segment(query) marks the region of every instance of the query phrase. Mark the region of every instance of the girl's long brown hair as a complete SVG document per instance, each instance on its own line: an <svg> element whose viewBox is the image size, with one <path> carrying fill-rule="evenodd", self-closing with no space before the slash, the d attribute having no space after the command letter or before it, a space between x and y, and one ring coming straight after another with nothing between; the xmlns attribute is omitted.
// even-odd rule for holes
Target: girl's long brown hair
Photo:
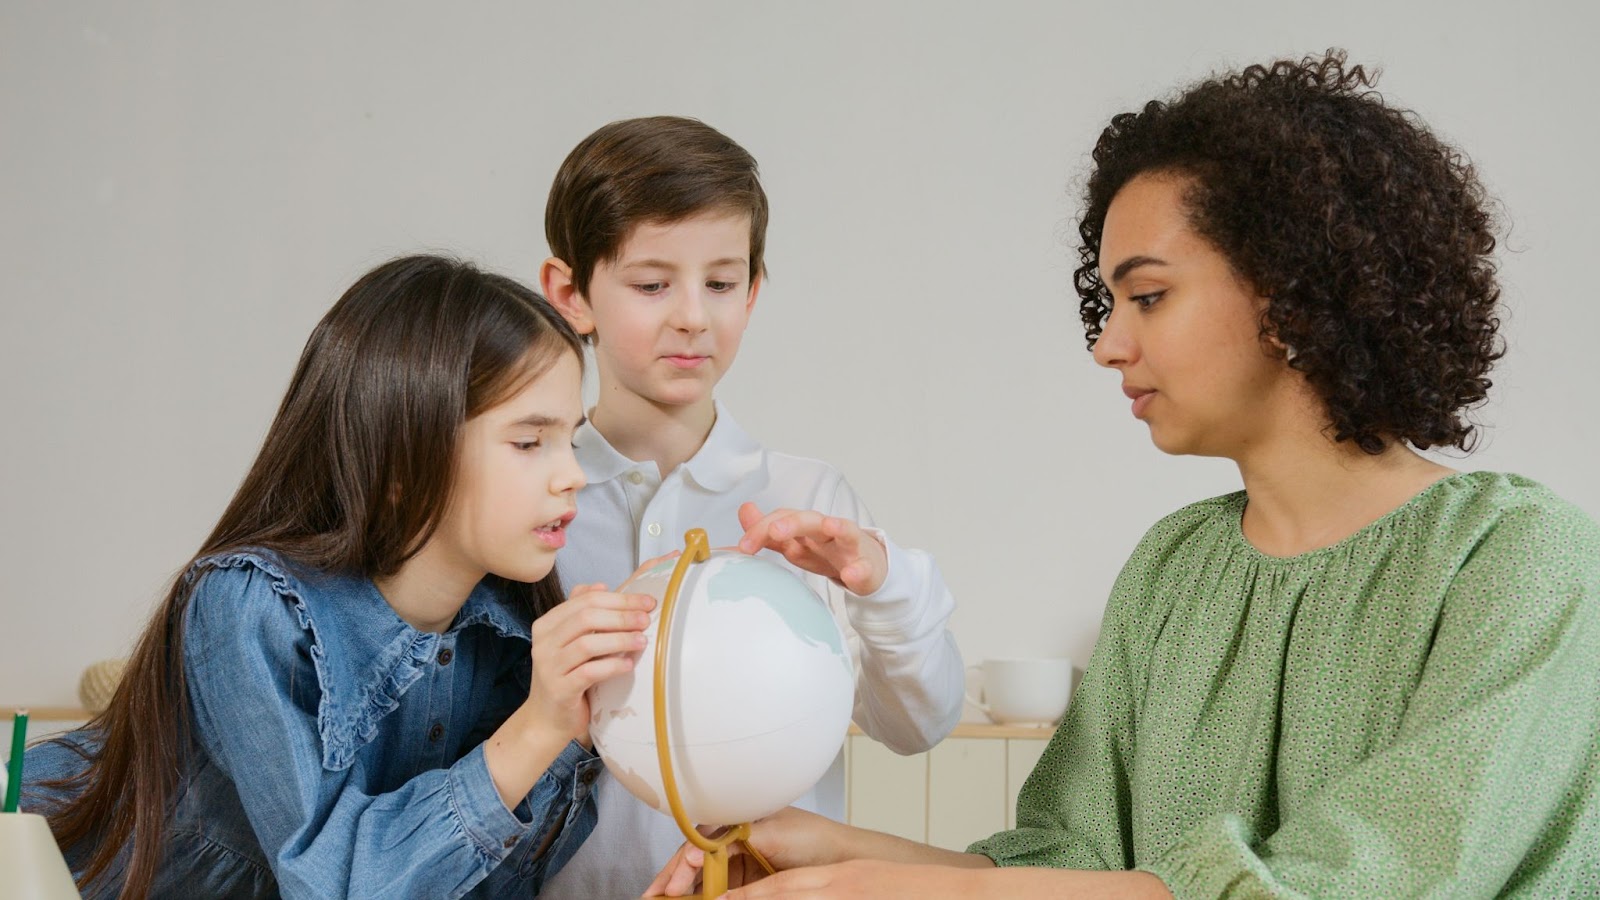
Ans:
<svg viewBox="0 0 1600 900"><path fill-rule="evenodd" d="M96 748L78 749L90 762L85 772L41 786L71 795L45 812L61 847L92 847L79 878L80 889L114 875L119 854L132 839L121 898L144 900L162 862L165 834L191 746L188 694L183 665L183 620L200 558L235 548L264 547L311 568L391 576L429 540L450 498L460 426L542 373L565 352L582 356L580 339L540 295L511 280L438 256L409 256L390 261L365 274L337 302L312 332L262 449L208 539L177 577L137 643L124 676L107 710L88 723ZM534 617L563 599L555 571L538 584L503 583Z"/></svg>

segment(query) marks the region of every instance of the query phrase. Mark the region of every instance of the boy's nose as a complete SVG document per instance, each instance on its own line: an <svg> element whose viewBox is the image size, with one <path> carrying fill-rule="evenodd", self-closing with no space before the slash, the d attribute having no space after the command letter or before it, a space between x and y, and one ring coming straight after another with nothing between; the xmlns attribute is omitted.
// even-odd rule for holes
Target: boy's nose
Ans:
<svg viewBox="0 0 1600 900"><path fill-rule="evenodd" d="M691 288L682 292L673 308L670 324L679 330L690 331L700 331L705 329L708 321L707 306L701 288Z"/></svg>

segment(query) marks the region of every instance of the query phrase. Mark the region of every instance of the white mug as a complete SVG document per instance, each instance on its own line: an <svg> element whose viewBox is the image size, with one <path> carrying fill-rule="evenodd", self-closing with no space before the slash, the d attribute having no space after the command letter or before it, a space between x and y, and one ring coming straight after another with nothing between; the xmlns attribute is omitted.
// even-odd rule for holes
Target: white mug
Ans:
<svg viewBox="0 0 1600 900"><path fill-rule="evenodd" d="M0 875L4 880L4 895L52 900L80 897L64 858L55 841L45 819L41 815L22 813L0 813Z"/></svg>
<svg viewBox="0 0 1600 900"><path fill-rule="evenodd" d="M1068 706L1072 689L1072 664L1069 658L1024 658L1020 659L987 659L979 666L967 667L981 672L982 684L979 698L967 693L967 700L982 711L996 724L1050 726L1058 722Z"/></svg>

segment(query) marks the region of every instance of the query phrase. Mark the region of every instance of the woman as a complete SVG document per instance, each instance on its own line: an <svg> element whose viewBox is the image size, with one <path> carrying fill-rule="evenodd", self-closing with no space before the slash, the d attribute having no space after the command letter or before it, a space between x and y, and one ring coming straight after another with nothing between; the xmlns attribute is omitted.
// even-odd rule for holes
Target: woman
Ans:
<svg viewBox="0 0 1600 900"><path fill-rule="evenodd" d="M1471 447L1475 431L1463 414L1486 397L1488 369L1500 354L1492 227L1473 169L1408 113L1385 105L1365 71L1332 52L1325 58L1258 66L1196 85L1174 100L1115 117L1100 138L1087 191L1077 289L1095 361L1120 373L1123 392L1161 450L1234 459L1245 490L1182 508L1148 532L1116 581L1095 654L1069 712L1019 796L1017 826L957 854L787 811L756 825L753 841L784 872L730 893L730 897L893 896L1572 896L1600 891L1600 527L1538 484L1515 475L1452 472L1415 452L1433 446ZM652 887L679 894L692 880L700 853L687 847Z"/></svg>

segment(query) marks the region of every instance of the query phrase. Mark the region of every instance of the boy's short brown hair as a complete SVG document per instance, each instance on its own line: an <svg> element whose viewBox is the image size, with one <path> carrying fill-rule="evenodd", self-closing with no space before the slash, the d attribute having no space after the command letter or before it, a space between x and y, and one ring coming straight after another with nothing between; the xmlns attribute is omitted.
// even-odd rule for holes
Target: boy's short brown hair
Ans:
<svg viewBox="0 0 1600 900"><path fill-rule="evenodd" d="M769 209L755 159L734 141L698 120L667 115L616 121L596 130L573 149L558 170L547 201L544 228L551 253L571 267L573 285L586 296L595 267L616 257L633 228L642 223L672 223L710 210L750 215L749 271L752 282L764 273L764 241Z"/></svg>

